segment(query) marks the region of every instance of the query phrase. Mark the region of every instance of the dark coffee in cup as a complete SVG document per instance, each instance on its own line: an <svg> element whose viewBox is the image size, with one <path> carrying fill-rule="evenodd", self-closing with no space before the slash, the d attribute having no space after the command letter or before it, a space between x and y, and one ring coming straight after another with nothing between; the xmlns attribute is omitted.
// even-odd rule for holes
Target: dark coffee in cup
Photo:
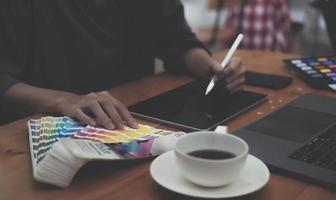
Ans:
<svg viewBox="0 0 336 200"><path fill-rule="evenodd" d="M233 153L226 151L222 150L206 149L200 149L202 150L197 150L189 152L188 155L193 156L198 158L209 159L217 160L222 159L228 159L236 157L237 156Z"/></svg>
<svg viewBox="0 0 336 200"><path fill-rule="evenodd" d="M213 132L205 131L201 131L199 132L189 133L179 138L175 145L175 160L181 175L191 182L200 186L213 187L219 187L230 183L239 178L241 172L245 164L248 153L248 144L240 138L233 135Z"/></svg>

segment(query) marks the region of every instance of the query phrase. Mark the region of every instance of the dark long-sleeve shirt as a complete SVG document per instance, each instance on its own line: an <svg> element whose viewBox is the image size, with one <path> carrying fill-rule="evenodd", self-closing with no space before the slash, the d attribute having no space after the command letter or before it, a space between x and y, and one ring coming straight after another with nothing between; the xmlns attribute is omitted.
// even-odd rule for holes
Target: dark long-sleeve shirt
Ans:
<svg viewBox="0 0 336 200"><path fill-rule="evenodd" d="M121 83L139 78L153 73L153 65L155 56L164 60L166 69L177 72L185 71L183 56L187 50L198 47L205 48L191 31L184 17L183 7L179 0L46 0L0 0L0 99L7 89L18 82L22 82L40 87L68 91L80 94L107 89Z"/></svg>

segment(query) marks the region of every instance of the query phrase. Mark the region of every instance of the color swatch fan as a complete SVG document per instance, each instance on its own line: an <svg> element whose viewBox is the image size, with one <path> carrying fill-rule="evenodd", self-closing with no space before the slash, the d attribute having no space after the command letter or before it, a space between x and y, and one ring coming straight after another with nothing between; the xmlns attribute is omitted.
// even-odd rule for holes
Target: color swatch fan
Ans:
<svg viewBox="0 0 336 200"><path fill-rule="evenodd" d="M68 117L43 117L39 119L32 119L28 121L29 137L34 178L38 181L47 183L63 187L67 187L78 170L89 161L94 160L119 160L138 159L158 155L168 150L172 149L176 138L184 134L183 132L172 132L140 124L138 129L126 128L122 130L111 130L83 125Z"/></svg>

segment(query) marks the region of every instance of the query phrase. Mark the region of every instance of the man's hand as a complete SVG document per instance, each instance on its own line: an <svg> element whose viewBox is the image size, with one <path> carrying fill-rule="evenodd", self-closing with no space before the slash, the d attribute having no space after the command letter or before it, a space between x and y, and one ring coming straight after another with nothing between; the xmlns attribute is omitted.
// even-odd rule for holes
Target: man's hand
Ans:
<svg viewBox="0 0 336 200"><path fill-rule="evenodd" d="M120 129L124 128L125 123L129 126L133 128L137 128L138 126L136 120L132 117L128 111L126 106L112 96L109 92L103 91L104 92L91 93L84 95L78 95L72 94L61 97L59 102L57 108L58 113L71 117L75 118L86 124L93 126L97 125L101 125L108 129L112 129L116 128Z"/></svg>
<svg viewBox="0 0 336 200"><path fill-rule="evenodd" d="M219 62L215 61L214 60L214 64L211 66L214 76L215 74L218 79L218 84L224 83L226 88L227 88L230 93L234 93L239 91L243 89L243 85L245 81L245 77L244 77L246 70L243 66L241 61L240 58L234 57L233 57L227 67L223 68Z"/></svg>
<svg viewBox="0 0 336 200"><path fill-rule="evenodd" d="M205 50L196 48L197 49L192 49L187 52L185 56L185 60L186 66L192 74L205 79L211 79L214 74L219 78L218 84L224 84L230 93L235 93L243 88L243 84L245 80L244 76L246 71L242 64L240 58L233 57L227 67L226 66L224 70L219 63L209 56L209 54Z"/></svg>

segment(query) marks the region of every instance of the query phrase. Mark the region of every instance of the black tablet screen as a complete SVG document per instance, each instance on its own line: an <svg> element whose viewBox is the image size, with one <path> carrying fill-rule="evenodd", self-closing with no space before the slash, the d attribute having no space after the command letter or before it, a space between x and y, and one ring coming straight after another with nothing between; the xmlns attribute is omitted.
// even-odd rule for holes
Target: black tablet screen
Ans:
<svg viewBox="0 0 336 200"><path fill-rule="evenodd" d="M226 121L239 114L251 107L265 100L267 95L244 91L231 95L223 88L218 83L208 95L204 95L207 85L205 82L192 82L188 84L172 90L160 95L139 103L128 108L131 112L139 114L143 116L156 119L183 127L187 129L211 129L215 126Z"/></svg>

